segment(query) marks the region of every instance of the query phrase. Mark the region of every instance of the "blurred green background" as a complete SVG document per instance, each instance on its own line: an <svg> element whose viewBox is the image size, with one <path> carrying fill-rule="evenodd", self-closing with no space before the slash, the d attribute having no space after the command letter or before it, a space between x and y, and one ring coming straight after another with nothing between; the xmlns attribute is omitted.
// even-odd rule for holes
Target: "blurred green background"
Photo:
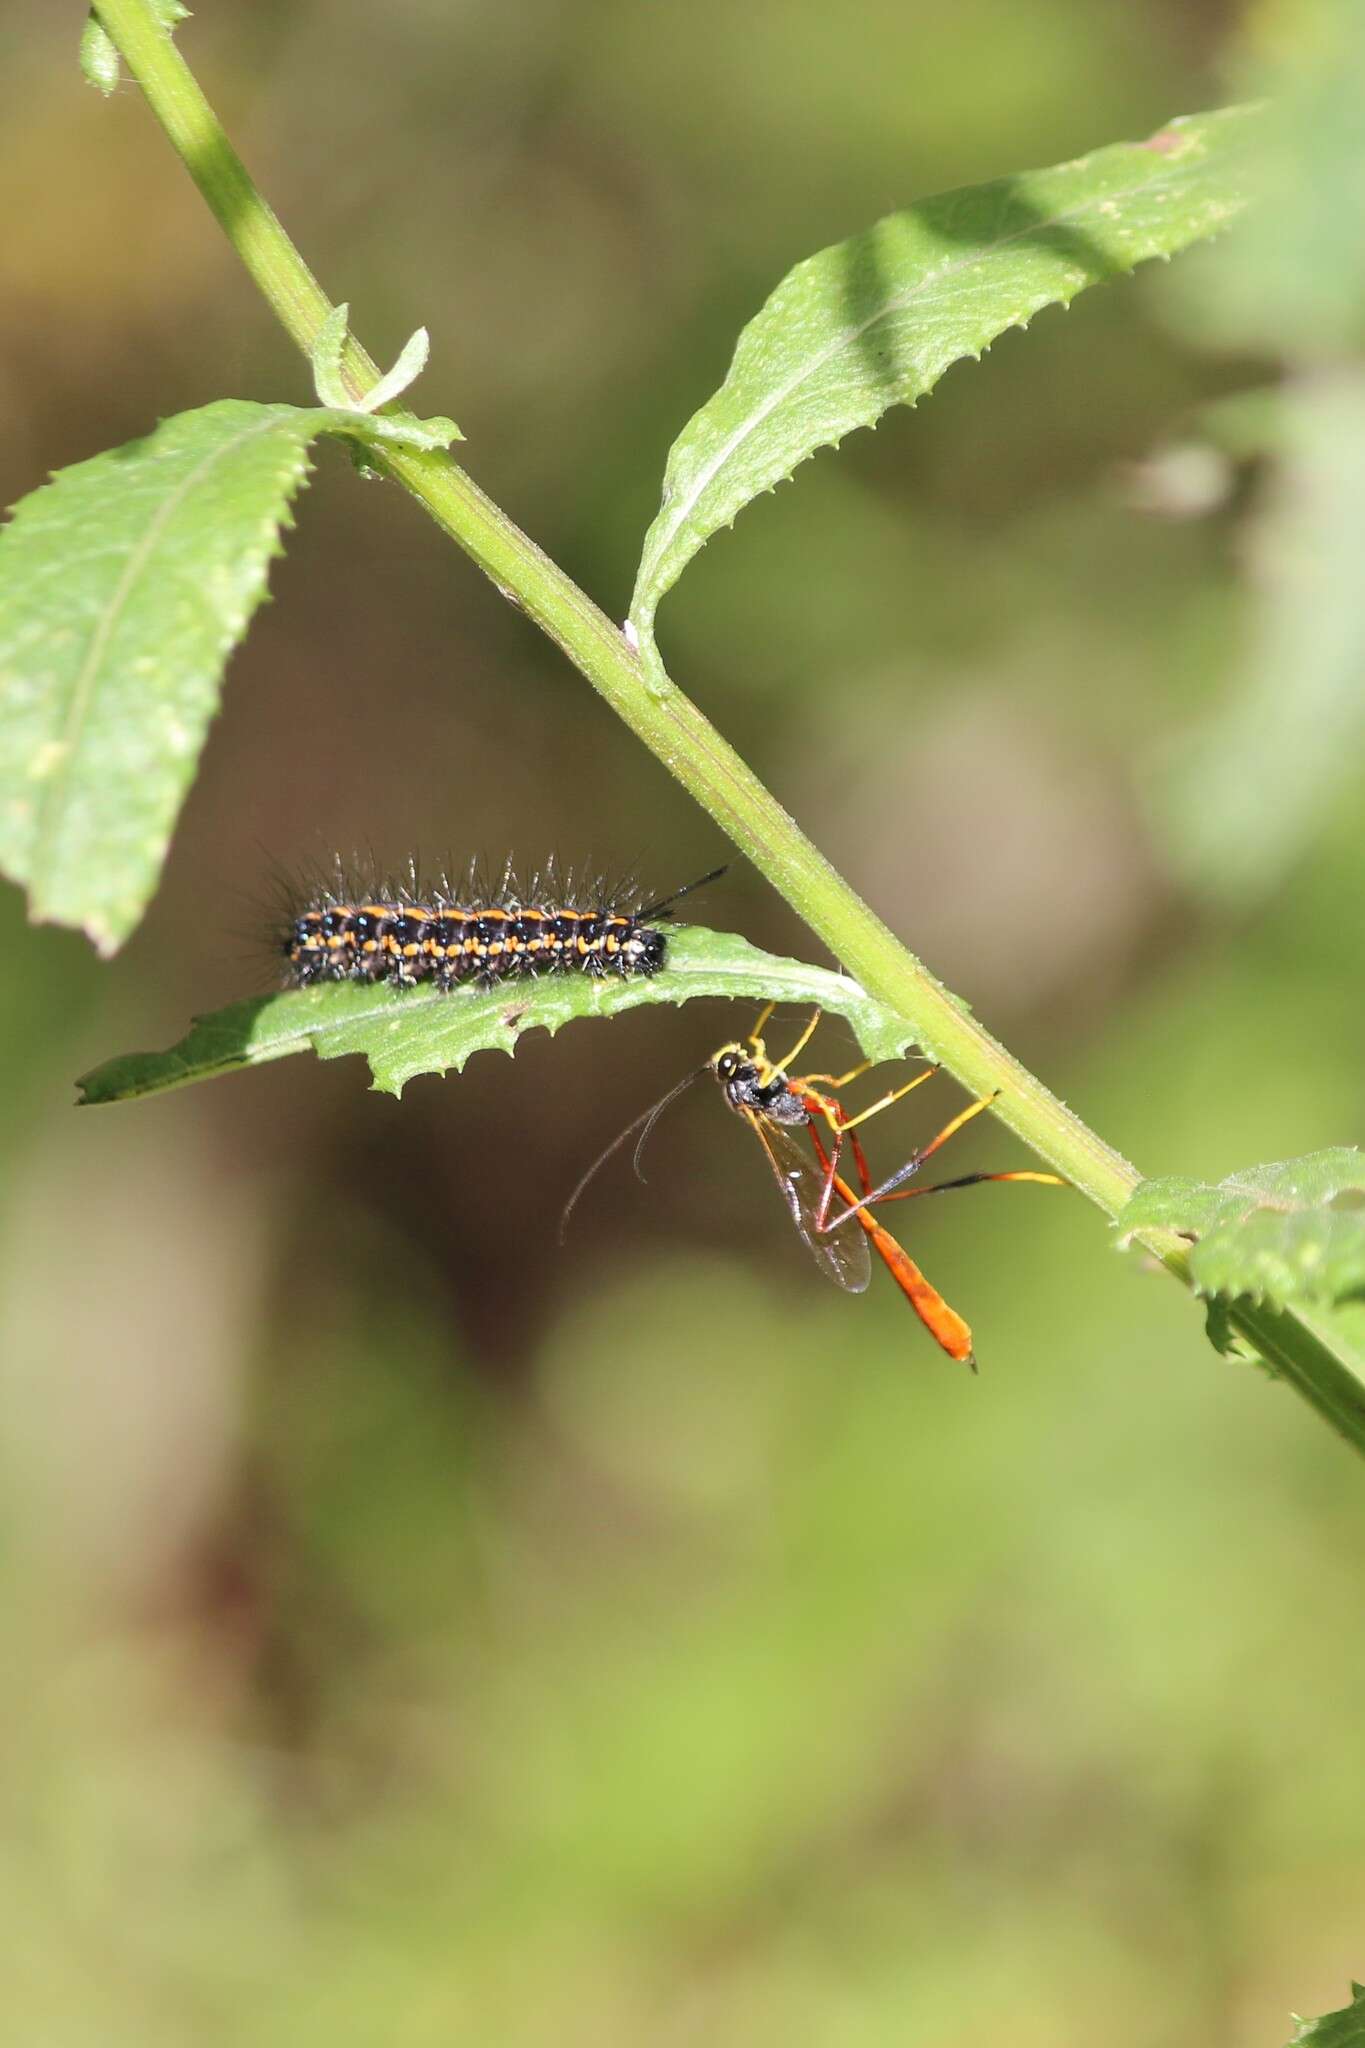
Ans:
<svg viewBox="0 0 1365 2048"><path fill-rule="evenodd" d="M662 892L721 858L716 832L559 659L401 498L325 450L265 610L240 654L155 907L112 965L2 900L0 1308L4 1657L0 1981L6 2040L46 2048L199 2043L572 2044L1273 2044L1365 1972L1360 1572L1365 1473L1310 1413L1250 1366L1217 1360L1178 1289L1114 1255L1100 1217L1073 1198L993 1188L902 1215L919 1259L977 1329L980 1380L945 1365L887 1283L854 1301L820 1286L739 1128L698 1090L659 1129L644 1191L618 1159L556 1246L564 1196L605 1139L748 1017L715 1005L645 1011L380 1099L357 1064L298 1061L142 1106L72 1115L72 1077L108 1054L177 1037L189 1014L271 984L257 908L271 868L350 848L634 862ZM736 330L793 260L921 193L1063 158L1251 89L1282 93L1292 165L1261 228L1050 314L747 514L688 574L660 621L672 668L858 887L1009 1044L1146 1170L1214 1176L1359 1133L1361 976L1365 238L1356 9L1207 0L963 0L963 5L491 0L207 0L180 40L265 190L377 357L426 321L435 343L419 404L459 417L477 479L619 617L672 436L722 376ZM78 8L11 0L0 20L0 479L7 502L66 464L215 396L307 399L306 380L129 84L104 104L77 77ZM785 908L742 868L699 902L699 917L810 954ZM955 1103L946 1081L877 1127L877 1159L892 1164ZM1269 385L1262 422L1209 441L1204 408ZM979 1123L960 1142L960 1167L1023 1163Z"/></svg>

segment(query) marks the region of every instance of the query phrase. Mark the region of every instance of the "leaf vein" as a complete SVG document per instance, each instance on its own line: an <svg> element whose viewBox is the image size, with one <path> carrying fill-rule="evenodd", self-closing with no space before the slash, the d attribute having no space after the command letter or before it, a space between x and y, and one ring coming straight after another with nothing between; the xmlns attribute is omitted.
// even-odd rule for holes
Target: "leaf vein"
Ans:
<svg viewBox="0 0 1365 2048"><path fill-rule="evenodd" d="M52 774L39 794L32 842L31 871L39 876L62 815L58 800L66 795L81 737L87 721L99 669L118 622L169 520L191 491L216 465L257 439L279 430L279 419L256 420L207 452L163 501L130 554L120 579L92 634L87 655L73 683L67 714L56 742L59 751Z"/></svg>

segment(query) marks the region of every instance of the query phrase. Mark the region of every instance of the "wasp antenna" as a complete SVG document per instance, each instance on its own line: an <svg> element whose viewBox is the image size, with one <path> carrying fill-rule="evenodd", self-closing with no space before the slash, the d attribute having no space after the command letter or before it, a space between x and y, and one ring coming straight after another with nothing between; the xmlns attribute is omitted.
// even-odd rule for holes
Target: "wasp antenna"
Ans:
<svg viewBox="0 0 1365 2048"><path fill-rule="evenodd" d="M640 1153L654 1125L665 1109L708 1069L704 1066L689 1073L619 1133L591 1164L574 1188L561 1213L558 1237L561 1245L565 1243L571 1216L584 1192L601 1169L643 1125L643 1129L635 1154L635 1166L638 1175Z"/></svg>
<svg viewBox="0 0 1365 2048"><path fill-rule="evenodd" d="M709 1064L688 1074L656 1104L645 1120L633 1154L633 1170L643 1185L646 1180L642 1167L642 1158L646 1145L655 1125L666 1108L689 1086L709 1070Z"/></svg>

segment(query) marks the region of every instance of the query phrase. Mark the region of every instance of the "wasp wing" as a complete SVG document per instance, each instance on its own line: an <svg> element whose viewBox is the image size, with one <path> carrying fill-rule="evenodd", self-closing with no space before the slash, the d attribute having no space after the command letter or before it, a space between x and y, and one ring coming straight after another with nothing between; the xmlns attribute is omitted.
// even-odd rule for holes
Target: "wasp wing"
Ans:
<svg viewBox="0 0 1365 2048"><path fill-rule="evenodd" d="M826 1177L816 1160L799 1145L793 1130L746 1108L743 1113L761 1144L796 1229L823 1275L848 1292L863 1292L869 1284L871 1264L866 1234L845 1230L829 1234L819 1231L817 1220Z"/></svg>

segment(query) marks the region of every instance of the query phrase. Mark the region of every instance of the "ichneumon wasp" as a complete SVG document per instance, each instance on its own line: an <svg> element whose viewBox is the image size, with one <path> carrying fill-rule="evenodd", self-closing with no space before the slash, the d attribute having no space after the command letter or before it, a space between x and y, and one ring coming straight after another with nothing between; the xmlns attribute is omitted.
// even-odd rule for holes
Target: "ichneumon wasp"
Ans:
<svg viewBox="0 0 1365 2048"><path fill-rule="evenodd" d="M812 1038L822 1015L817 1008L784 1060L769 1060L762 1034L775 1006L768 1004L746 1040L721 1046L708 1064L729 1107L747 1122L761 1145L798 1232L825 1276L851 1292L866 1289L870 1275L870 1248L878 1254L928 1331L950 1357L975 1367L971 1329L934 1288L901 1245L870 1213L875 1205L992 1181L1022 1181L1064 1186L1058 1175L1036 1171L978 1172L912 1189L903 1186L962 1127L991 1105L994 1095L970 1103L883 1183L875 1185L857 1129L939 1072L932 1065L850 1117L837 1093L868 1071L873 1062L865 1060L841 1075L818 1073L794 1076L789 1071ZM856 1194L839 1172L845 1142L852 1153L861 1191ZM793 1134L804 1127L814 1152L814 1167ZM864 1235L855 1237L843 1227L853 1220ZM845 1207L830 1215L836 1194Z"/></svg>
<svg viewBox="0 0 1365 2048"><path fill-rule="evenodd" d="M866 1059L841 1075L790 1073L821 1021L817 1008L784 1060L770 1060L762 1035L776 1004L767 1004L746 1040L727 1043L618 1135L583 1176L567 1202L561 1222L561 1242L574 1206L601 1166L638 1130L634 1159L639 1174L642 1151L659 1116L694 1081L709 1072L717 1081L728 1107L747 1122L761 1146L798 1233L824 1276L849 1292L862 1292L869 1284L872 1251L876 1251L927 1330L949 1356L976 1369L971 1331L871 1211L882 1204L994 1181L1067 1185L1055 1174L1030 1170L972 1173L923 1186L904 1186L949 1139L995 1100L991 1095L969 1103L883 1183L874 1183L858 1129L940 1071L933 1064L850 1117L837 1092L861 1077L874 1064ZM856 1192L840 1172L845 1144L852 1154L860 1192ZM795 1134L804 1128L813 1154L809 1157ZM831 1215L836 1196L844 1206Z"/></svg>

